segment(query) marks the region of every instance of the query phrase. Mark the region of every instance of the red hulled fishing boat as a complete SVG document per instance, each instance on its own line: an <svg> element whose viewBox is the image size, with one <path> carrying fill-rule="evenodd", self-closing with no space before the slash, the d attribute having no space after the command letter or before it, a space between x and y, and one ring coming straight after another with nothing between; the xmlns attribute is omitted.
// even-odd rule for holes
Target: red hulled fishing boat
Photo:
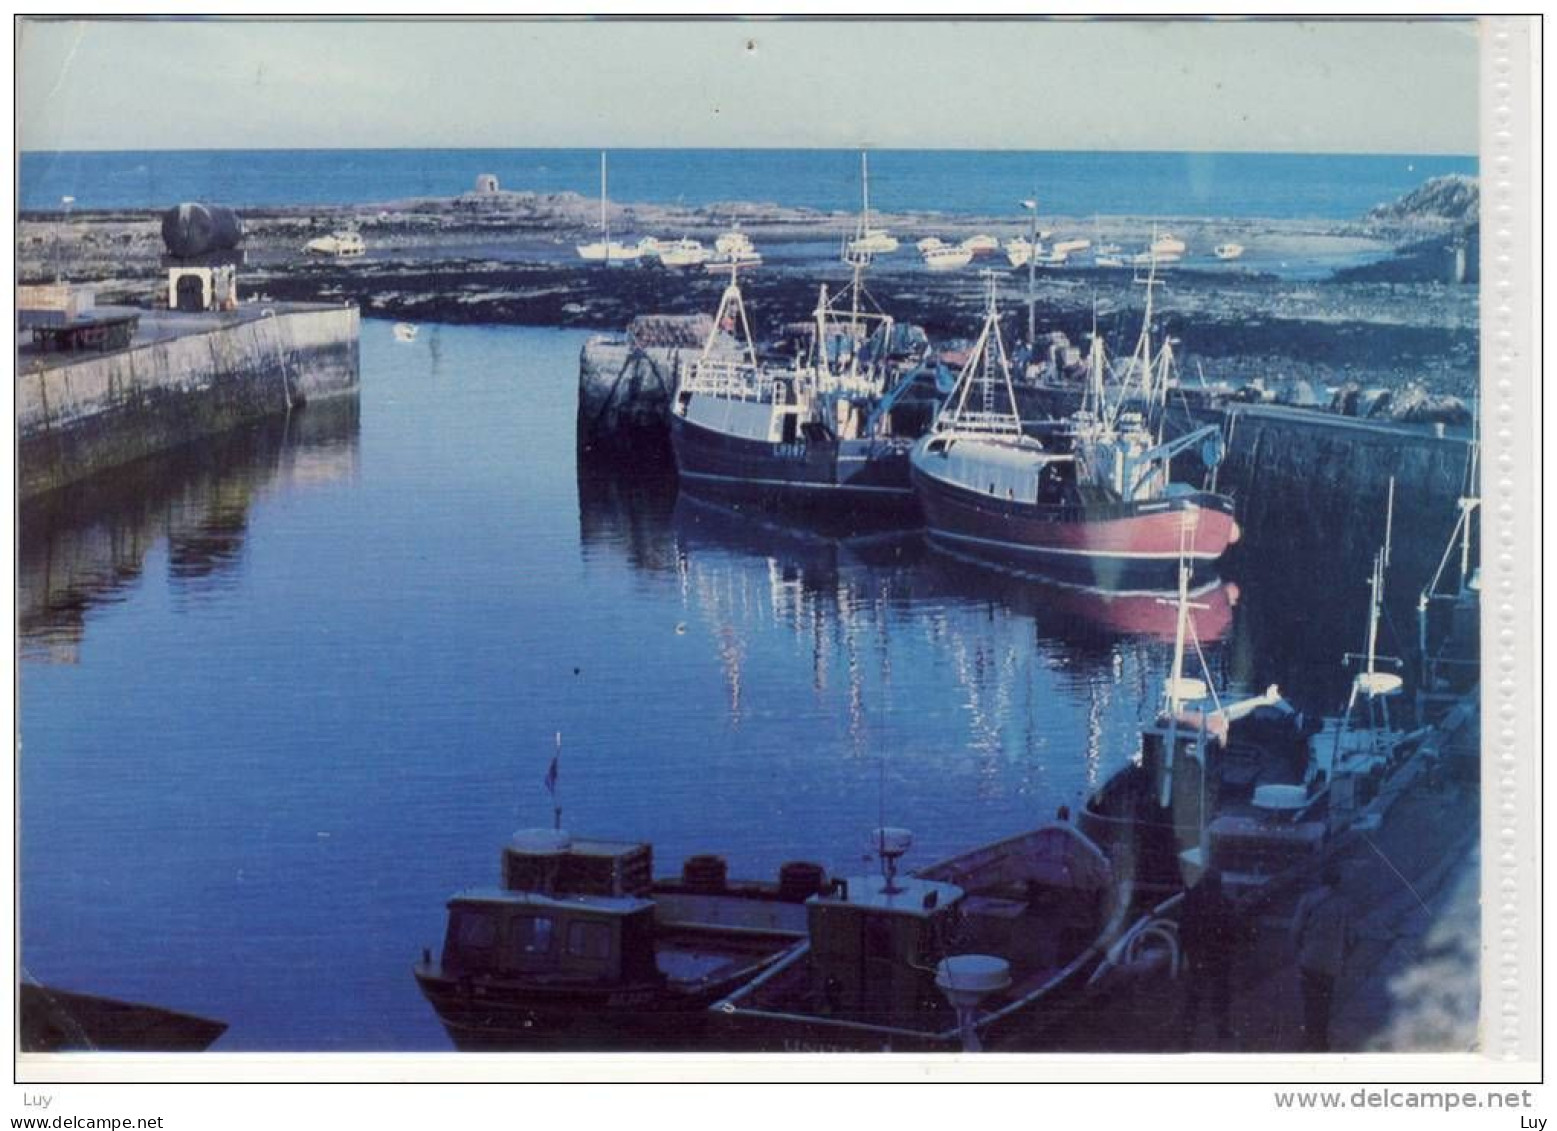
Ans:
<svg viewBox="0 0 1557 1131"><path fill-rule="evenodd" d="M1104 396L1102 353L1094 335L1092 387L1080 413L1042 440L1024 431L1003 343L991 277L986 318L978 341L932 431L918 442L911 453L912 478L931 536L979 554L1060 577L1111 587L1171 578L1182 559L1201 566L1214 562L1239 535L1232 499L1172 480L1172 459L1198 447L1202 462L1213 470L1223 454L1220 431L1205 425L1167 442L1152 431L1141 413L1121 411L1127 395L1142 403L1134 390L1125 390L1111 407ZM1145 364L1135 367L1129 380L1141 384L1147 405L1164 378L1154 363L1147 332L1143 334Z"/></svg>

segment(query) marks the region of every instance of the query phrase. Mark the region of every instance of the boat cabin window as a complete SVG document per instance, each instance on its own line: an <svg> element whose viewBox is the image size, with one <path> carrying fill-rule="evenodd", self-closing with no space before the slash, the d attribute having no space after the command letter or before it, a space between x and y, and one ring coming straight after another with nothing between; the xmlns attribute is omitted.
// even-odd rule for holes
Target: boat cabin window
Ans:
<svg viewBox="0 0 1557 1131"><path fill-rule="evenodd" d="M554 921L548 917L532 915L517 915L511 920L508 939L508 953L510 965L522 969L548 963L552 952L555 930Z"/></svg>
<svg viewBox="0 0 1557 1131"><path fill-rule="evenodd" d="M496 949L497 923L495 914L490 909L462 907L451 912L444 948L444 965L459 970L483 970L492 968Z"/></svg>
<svg viewBox="0 0 1557 1131"><path fill-rule="evenodd" d="M597 922L579 921L569 924L566 947L568 956L599 960L611 958L613 930L609 924Z"/></svg>

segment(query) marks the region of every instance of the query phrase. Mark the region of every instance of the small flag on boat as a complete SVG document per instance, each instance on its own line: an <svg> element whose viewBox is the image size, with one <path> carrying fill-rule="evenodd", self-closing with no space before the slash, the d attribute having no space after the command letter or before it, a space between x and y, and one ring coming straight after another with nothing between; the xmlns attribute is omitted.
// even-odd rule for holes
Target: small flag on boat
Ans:
<svg viewBox="0 0 1557 1131"><path fill-rule="evenodd" d="M556 736L557 751L552 759L544 781L545 788L554 798L558 778L561 742L560 731Z"/></svg>

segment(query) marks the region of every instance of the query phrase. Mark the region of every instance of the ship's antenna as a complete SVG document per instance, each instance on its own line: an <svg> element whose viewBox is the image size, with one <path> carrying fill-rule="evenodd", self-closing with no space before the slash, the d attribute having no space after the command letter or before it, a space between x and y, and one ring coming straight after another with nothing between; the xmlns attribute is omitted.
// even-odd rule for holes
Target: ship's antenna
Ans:
<svg viewBox="0 0 1557 1131"><path fill-rule="evenodd" d="M554 830L561 830L562 807L557 792L562 744L561 732L557 731L555 737L555 752L547 773L544 783L547 790L553 801L554 825Z"/></svg>

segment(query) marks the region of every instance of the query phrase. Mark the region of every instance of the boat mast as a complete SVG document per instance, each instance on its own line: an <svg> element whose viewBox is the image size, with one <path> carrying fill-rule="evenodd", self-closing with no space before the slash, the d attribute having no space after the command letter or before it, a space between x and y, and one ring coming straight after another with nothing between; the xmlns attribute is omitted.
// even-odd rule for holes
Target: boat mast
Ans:
<svg viewBox="0 0 1557 1131"><path fill-rule="evenodd" d="M868 238L869 231L868 159L866 151L861 150L862 176L862 201L861 238Z"/></svg>
<svg viewBox="0 0 1557 1131"><path fill-rule="evenodd" d="M1028 259L1027 302L1028 309L1027 332L1027 345L1030 355L1035 346L1035 271L1038 241L1038 202L1036 190L1034 197L1021 202L1023 207L1030 210L1032 215L1031 242Z"/></svg>
<svg viewBox="0 0 1557 1131"><path fill-rule="evenodd" d="M1082 409L1083 415L1099 421L1103 419L1106 409L1104 381L1105 368L1105 350L1097 327L1097 303L1094 295L1092 315L1092 327L1088 363L1088 384L1084 394Z"/></svg>
<svg viewBox="0 0 1557 1131"><path fill-rule="evenodd" d="M605 247L605 257L608 264L610 259L610 240L607 213L607 157L606 152L602 151L600 156L601 170L601 185L600 218L602 237Z"/></svg>
<svg viewBox="0 0 1557 1131"><path fill-rule="evenodd" d="M756 369L757 363L754 343L739 286L737 266L733 261L730 265L730 281L725 288L709 334L705 342L698 364L706 363L710 358L722 328L728 318L733 328L738 326L741 332L741 345L746 364Z"/></svg>

